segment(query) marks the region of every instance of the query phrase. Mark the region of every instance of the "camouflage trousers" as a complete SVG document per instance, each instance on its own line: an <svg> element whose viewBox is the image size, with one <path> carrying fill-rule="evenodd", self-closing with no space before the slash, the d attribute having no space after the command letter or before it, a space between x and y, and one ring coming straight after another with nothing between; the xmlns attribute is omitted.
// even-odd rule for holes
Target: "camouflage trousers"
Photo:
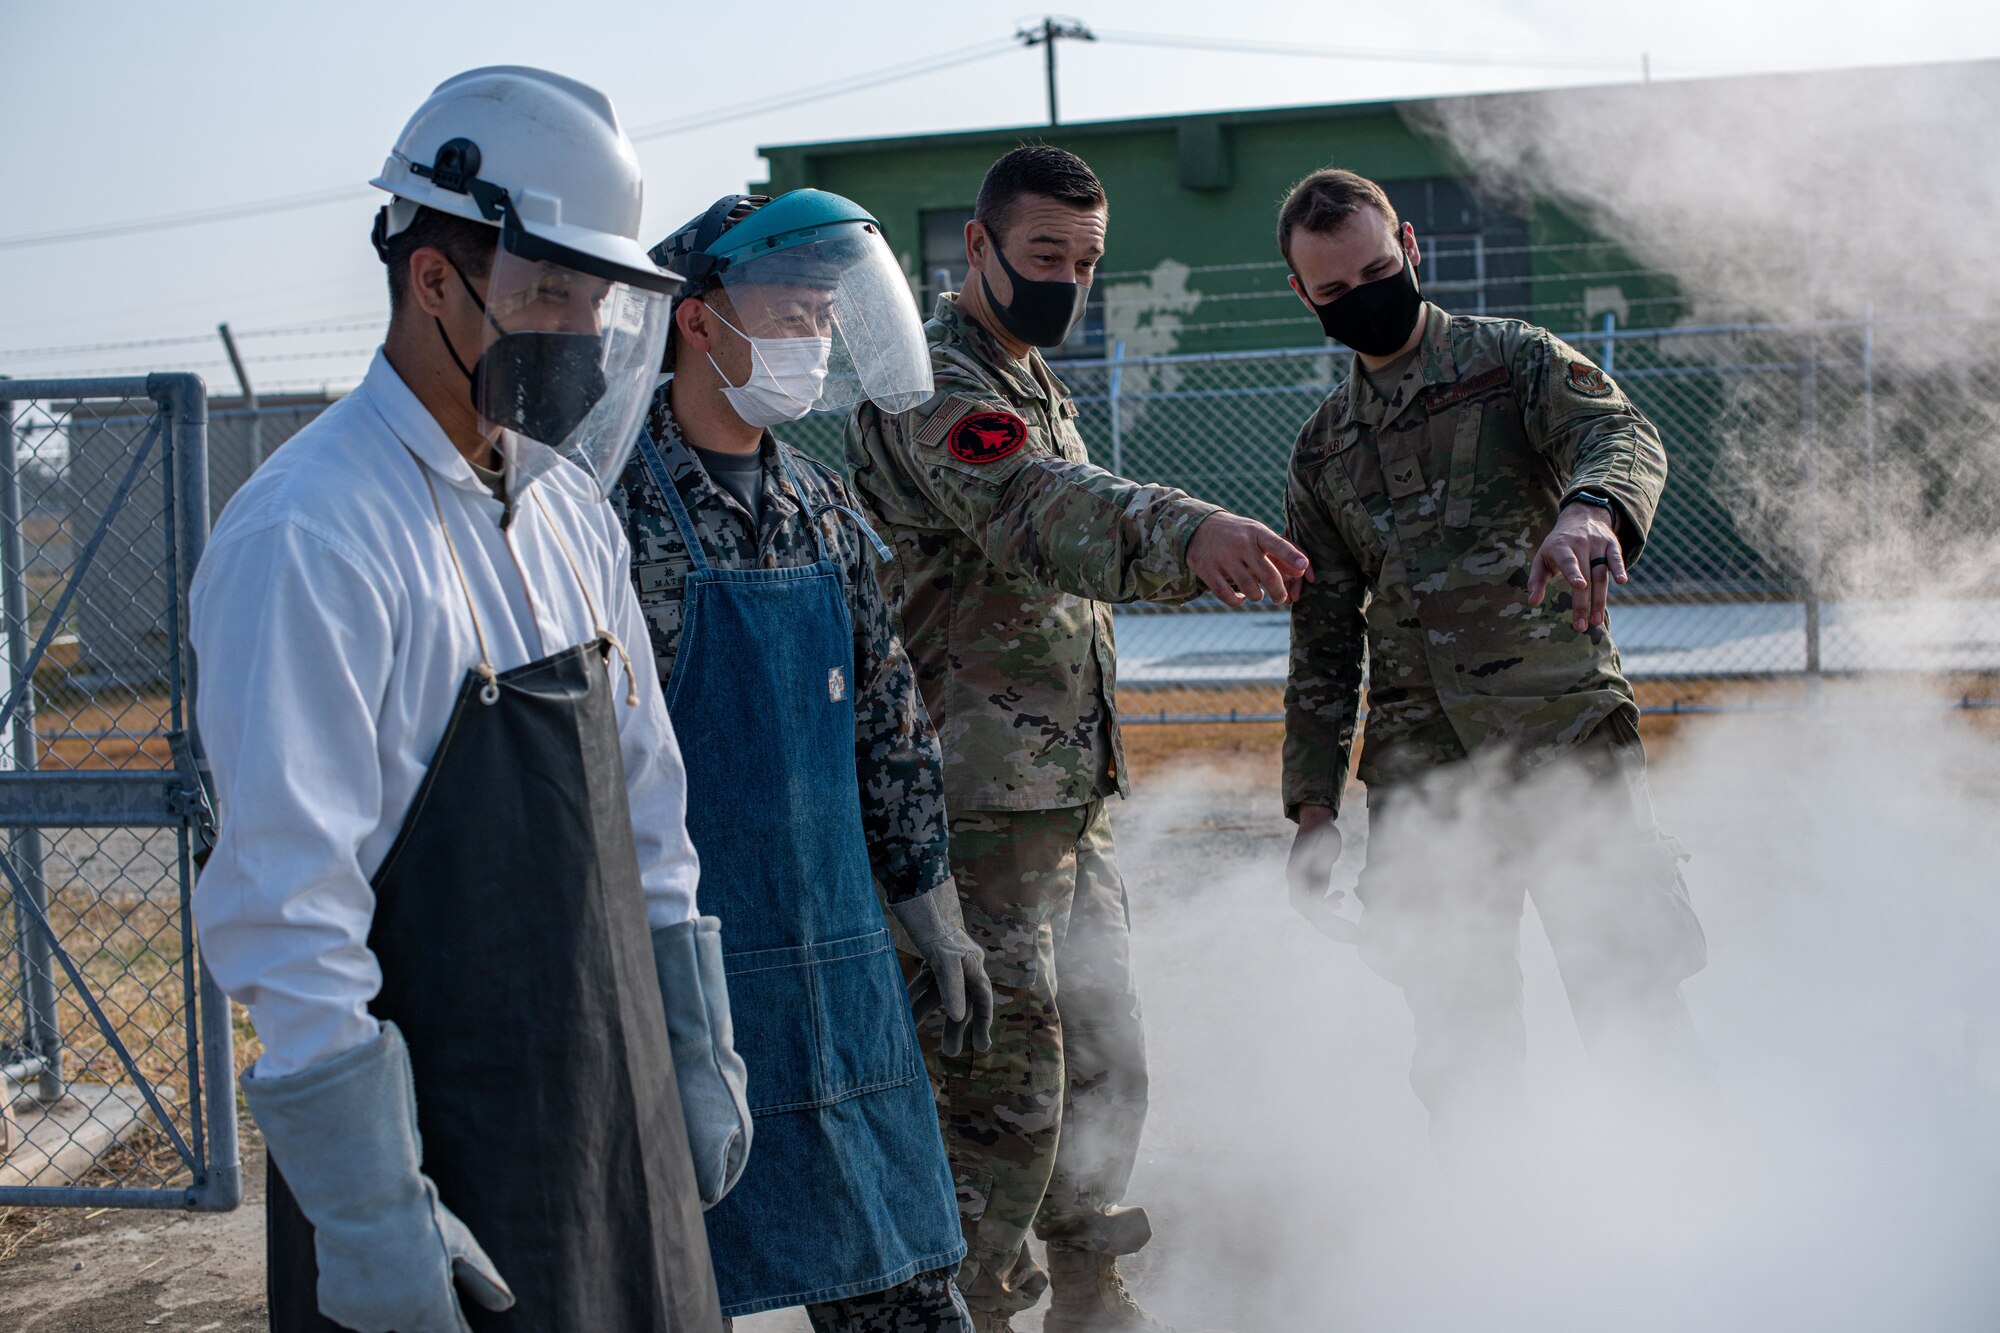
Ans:
<svg viewBox="0 0 2000 1333"><path fill-rule="evenodd" d="M1428 780L1370 785L1367 859L1359 881L1361 955L1370 968L1401 987L1416 1024L1411 1085L1431 1115L1433 1136L1440 1144L1520 1104L1526 1045L1519 939L1525 899L1532 898L1547 934L1581 1035L1596 1065L1615 1080L1698 1090L1710 1076L1678 985L1706 964L1705 941L1680 868L1687 854L1655 821L1641 744L1631 720L1616 713L1563 756L1528 773L1507 764L1466 764L1464 751L1437 754Z"/></svg>
<svg viewBox="0 0 2000 1333"><path fill-rule="evenodd" d="M814 1333L972 1333L972 1320L947 1268L919 1274L905 1282L882 1291L804 1307ZM725 1321L725 1329L733 1329L733 1321Z"/></svg>
<svg viewBox="0 0 2000 1333"><path fill-rule="evenodd" d="M965 812L951 818L951 856L967 929L983 945L995 995L994 1044L986 1054L939 1055L934 1016L924 1029L924 1044L956 1186L968 1255L958 1274L971 1308L1004 1315L1031 1307L1047 1287L1047 1278L1028 1252L1028 1235L1094 1248L1109 1208L1120 1202L1133 1169L1147 1108L1147 1079L1141 1014L1130 966L1128 909L1103 801L1078 807L1034 812Z"/></svg>

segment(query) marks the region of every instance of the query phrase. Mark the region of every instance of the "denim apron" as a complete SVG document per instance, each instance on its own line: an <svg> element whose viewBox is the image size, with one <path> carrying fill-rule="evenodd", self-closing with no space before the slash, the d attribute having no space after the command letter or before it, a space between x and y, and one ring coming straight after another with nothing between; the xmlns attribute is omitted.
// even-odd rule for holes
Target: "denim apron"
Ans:
<svg viewBox="0 0 2000 1333"><path fill-rule="evenodd" d="M817 561L808 567L724 570L713 566L655 445L642 435L640 449L689 552L681 636L665 694L689 778L688 828L701 862L699 910L722 918L736 1047L748 1068L754 1139L746 1171L728 1197L704 1215L724 1313L728 1317L882 1291L922 1272L955 1265L964 1252L950 1172L900 970L873 882L862 821L855 761L854 647L843 570L828 554L817 523L826 508L847 513L876 541L859 516L835 505L812 511L789 466L784 470L813 534Z"/></svg>

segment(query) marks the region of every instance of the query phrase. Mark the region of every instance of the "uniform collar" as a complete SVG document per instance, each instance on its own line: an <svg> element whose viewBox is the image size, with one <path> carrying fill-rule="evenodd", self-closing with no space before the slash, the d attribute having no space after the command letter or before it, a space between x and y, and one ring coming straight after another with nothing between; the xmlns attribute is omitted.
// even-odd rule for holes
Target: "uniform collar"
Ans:
<svg viewBox="0 0 2000 1333"><path fill-rule="evenodd" d="M1452 316L1434 303L1424 302L1425 327L1412 368L1417 371L1423 387L1457 382L1459 376L1451 341ZM1415 394L1407 394L1400 402L1387 403L1381 399L1361 369L1357 357L1350 353L1348 360L1347 391L1343 414L1337 424L1338 428L1345 428L1357 422L1382 427L1401 413Z"/></svg>
<svg viewBox="0 0 2000 1333"><path fill-rule="evenodd" d="M391 433L433 476L501 514L505 507L480 480L440 424L390 364L383 349L378 347L357 393L373 407ZM507 476L506 491L515 498L533 479L561 461L553 449L504 431L499 444Z"/></svg>
<svg viewBox="0 0 2000 1333"><path fill-rule="evenodd" d="M688 442L671 409L670 383L659 385L649 410L647 428L673 485L690 511L706 506L725 509L747 523L750 518L735 495L713 481ZM768 532L803 506L778 455L778 443L768 429L763 434L759 450L764 472L762 528Z"/></svg>
<svg viewBox="0 0 2000 1333"><path fill-rule="evenodd" d="M1036 370L1053 377L1046 369L1039 350L1031 347L1025 361L1008 357L991 333L960 308L956 293L940 294L934 309L933 321L941 328L944 342L957 344L992 375L1022 397L1045 401L1049 394Z"/></svg>

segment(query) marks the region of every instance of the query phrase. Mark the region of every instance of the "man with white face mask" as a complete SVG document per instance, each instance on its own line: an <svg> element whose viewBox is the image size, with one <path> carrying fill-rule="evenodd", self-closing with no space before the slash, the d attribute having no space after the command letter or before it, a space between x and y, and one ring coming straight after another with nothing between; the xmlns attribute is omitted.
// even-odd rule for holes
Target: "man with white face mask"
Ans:
<svg viewBox="0 0 2000 1333"><path fill-rule="evenodd" d="M894 409L927 399L932 384L916 306L874 219L848 199L804 189L778 197L726 196L654 249L689 278L675 308L667 362L636 457L615 492L633 546L633 569L661 680L689 768L689 831L701 860L700 909L727 913L733 924L724 965L749 1082L756 1145L741 1183L705 1217L726 1316L803 1304L821 1333L971 1333L951 1272L963 1255L951 1177L896 954L875 886L920 958L919 1005L944 1009L946 1047L987 1049L992 999L980 948L965 935L948 857L941 752L872 568L880 546L836 474L772 438L769 427L867 399Z"/></svg>

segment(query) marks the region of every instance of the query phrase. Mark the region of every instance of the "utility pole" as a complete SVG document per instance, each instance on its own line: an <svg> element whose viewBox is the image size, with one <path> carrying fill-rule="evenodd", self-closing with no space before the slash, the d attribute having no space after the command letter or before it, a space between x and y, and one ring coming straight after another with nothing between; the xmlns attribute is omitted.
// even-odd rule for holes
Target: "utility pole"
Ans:
<svg viewBox="0 0 2000 1333"><path fill-rule="evenodd" d="M1057 90L1056 43L1061 39L1096 41L1095 35L1078 20L1059 21L1052 17L1045 17L1043 24L1036 28L1025 28L1017 31L1016 36L1026 47L1043 46L1045 54L1045 74L1049 126L1059 125Z"/></svg>

